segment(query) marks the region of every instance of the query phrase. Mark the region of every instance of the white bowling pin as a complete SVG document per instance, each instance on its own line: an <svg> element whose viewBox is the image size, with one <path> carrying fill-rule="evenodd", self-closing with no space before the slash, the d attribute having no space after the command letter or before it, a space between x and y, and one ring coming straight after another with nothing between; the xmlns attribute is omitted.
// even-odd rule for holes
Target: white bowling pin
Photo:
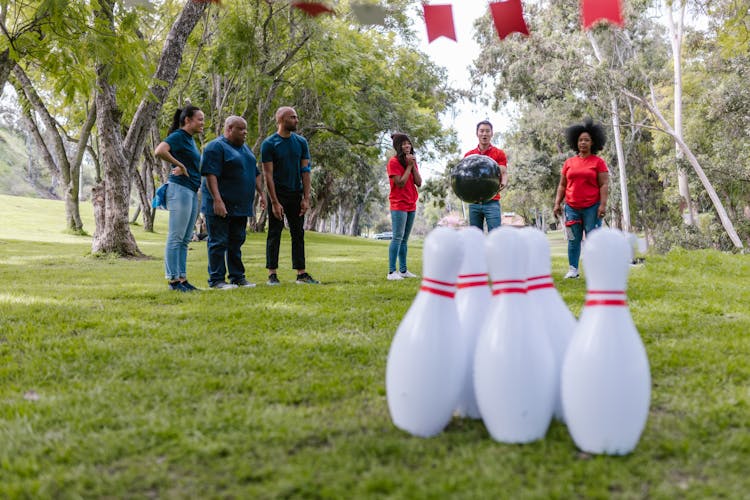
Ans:
<svg viewBox="0 0 750 500"><path fill-rule="evenodd" d="M486 250L493 291L489 313L482 327L475 351L474 379L477 402L483 421L494 440L511 443L525 443L543 438L552 418L555 388L554 357L548 340L535 318L536 313L528 309L526 289L526 265L528 250L519 230L505 225L493 230L487 238Z"/></svg>
<svg viewBox="0 0 750 500"><path fill-rule="evenodd" d="M397 330L389 351L386 370L386 393L389 410L394 424L399 428L419 437L430 437L442 431L452 417L463 382L463 370L455 353L459 350L460 325L454 298L456 289L456 281L463 254L463 248L457 231L446 227L439 227L428 233L423 246L423 278L421 288Z"/></svg>
<svg viewBox="0 0 750 500"><path fill-rule="evenodd" d="M646 423L650 401L650 370L646 351L630 315L625 294L631 251L627 238L619 231L609 228L592 231L583 250L583 261L587 286L587 293L584 308L563 362L561 383L563 408L568 428L575 443L582 450L590 453L620 455L629 453L635 448Z"/></svg>
<svg viewBox="0 0 750 500"><path fill-rule="evenodd" d="M489 311L491 293L488 281L487 262L485 255L485 235L478 227L470 226L459 231L464 250L463 258L458 277L456 297L455 297L461 328L462 351L457 354L464 357L465 373L464 383L455 412L460 416L476 419L481 418L476 401L473 378L474 355L476 348L476 342L483 322Z"/></svg>
<svg viewBox="0 0 750 500"><path fill-rule="evenodd" d="M549 242L543 232L530 226L522 229L522 234L527 240L529 247L529 253L528 276L526 280L529 301L533 310L550 342L555 360L555 374L556 382L554 414L555 418L564 422L560 392L560 372L565 354L576 325L576 319L556 289L551 274L551 258Z"/></svg>

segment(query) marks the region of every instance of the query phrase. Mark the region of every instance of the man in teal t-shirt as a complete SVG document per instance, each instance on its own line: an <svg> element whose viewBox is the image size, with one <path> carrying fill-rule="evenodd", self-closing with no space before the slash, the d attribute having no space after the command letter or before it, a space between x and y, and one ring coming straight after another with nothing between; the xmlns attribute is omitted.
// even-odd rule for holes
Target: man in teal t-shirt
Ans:
<svg viewBox="0 0 750 500"><path fill-rule="evenodd" d="M201 165L201 173L206 179L202 188L202 211L206 216L208 239L207 247L208 253L209 286L213 289L230 289L238 286L251 287L255 285L246 279L241 250L246 238L247 217L252 216L255 192L260 196L261 206L265 208L265 201L262 197L262 183L255 156L245 143L247 132L246 120L238 116L230 116L225 120L224 135L213 140L204 149ZM230 284L225 281L225 276L228 272Z"/></svg>
<svg viewBox="0 0 750 500"><path fill-rule="evenodd" d="M299 120L295 110L290 107L281 107L276 111L277 132L264 140L261 146L261 158L268 192L269 218L266 252L266 265L269 275L267 285L279 285L277 273L281 235L284 228L284 215L288 221L292 242L292 267L297 271L296 284L319 284L305 270L304 233L304 214L310 209L310 156L308 144L305 138L295 133Z"/></svg>

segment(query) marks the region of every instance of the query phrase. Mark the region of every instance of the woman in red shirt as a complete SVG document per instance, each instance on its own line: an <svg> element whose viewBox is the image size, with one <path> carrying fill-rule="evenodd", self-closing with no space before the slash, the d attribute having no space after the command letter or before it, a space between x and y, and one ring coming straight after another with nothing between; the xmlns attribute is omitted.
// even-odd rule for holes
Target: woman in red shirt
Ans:
<svg viewBox="0 0 750 500"><path fill-rule="evenodd" d="M387 276L387 280L399 280L417 276L408 271L406 260L408 247L407 242L413 225L418 197L417 189L423 182L415 158L411 141L406 134L396 133L391 136L396 155L390 159L387 168L390 185L390 192L389 196L392 224L392 238L389 248L389 272ZM400 265L399 271L396 270L397 257Z"/></svg>
<svg viewBox="0 0 750 500"><path fill-rule="evenodd" d="M568 249L569 269L564 278L579 278L578 269L583 235L601 226L602 220L605 214L608 197L608 168L603 159L594 154L603 149L606 139L603 127L588 119L581 125L570 126L565 132L566 140L571 149L577 151L577 155L566 160L562 168L553 210L556 217L562 215L564 207L565 223L573 237L568 239ZM564 206L560 205L565 198Z"/></svg>

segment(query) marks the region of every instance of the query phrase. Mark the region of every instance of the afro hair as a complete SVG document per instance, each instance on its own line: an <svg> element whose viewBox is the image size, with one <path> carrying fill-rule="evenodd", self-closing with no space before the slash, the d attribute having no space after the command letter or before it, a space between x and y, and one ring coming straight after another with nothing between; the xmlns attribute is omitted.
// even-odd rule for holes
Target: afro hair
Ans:
<svg viewBox="0 0 750 500"><path fill-rule="evenodd" d="M585 132L589 134L592 140L591 153L594 154L602 150L606 142L606 137L604 129L602 125L594 123L592 119L586 119L582 125L572 125L565 130L565 136L568 146L574 151L578 152L578 140L581 134Z"/></svg>

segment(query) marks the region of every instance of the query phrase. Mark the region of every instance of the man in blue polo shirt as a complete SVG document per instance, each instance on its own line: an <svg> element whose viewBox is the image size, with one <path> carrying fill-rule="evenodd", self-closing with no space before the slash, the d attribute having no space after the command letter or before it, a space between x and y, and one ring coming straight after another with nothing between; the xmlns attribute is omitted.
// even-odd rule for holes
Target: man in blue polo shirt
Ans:
<svg viewBox="0 0 750 500"><path fill-rule="evenodd" d="M245 143L247 132L246 120L238 116L230 116L225 120L223 136L214 139L204 149L201 165L201 173L205 178L202 188L202 211L206 215L209 283L210 288L222 290L240 287L252 287L256 285L246 279L241 250L246 238L247 217L254 215L253 210L255 191L258 192L261 205L265 209L265 201L262 196L262 183L255 156ZM229 282L224 281L228 270Z"/></svg>
<svg viewBox="0 0 750 500"><path fill-rule="evenodd" d="M276 111L277 132L264 140L261 146L261 157L268 194L270 208L266 252L266 266L268 270L268 285L276 285L280 284L277 274L281 236L284 226L284 216L287 219L292 241L292 267L297 271L296 284L319 284L305 270L304 229L304 215L310 207L310 156L308 144L305 138L295 133L299 120L295 110L290 107L281 107Z"/></svg>

